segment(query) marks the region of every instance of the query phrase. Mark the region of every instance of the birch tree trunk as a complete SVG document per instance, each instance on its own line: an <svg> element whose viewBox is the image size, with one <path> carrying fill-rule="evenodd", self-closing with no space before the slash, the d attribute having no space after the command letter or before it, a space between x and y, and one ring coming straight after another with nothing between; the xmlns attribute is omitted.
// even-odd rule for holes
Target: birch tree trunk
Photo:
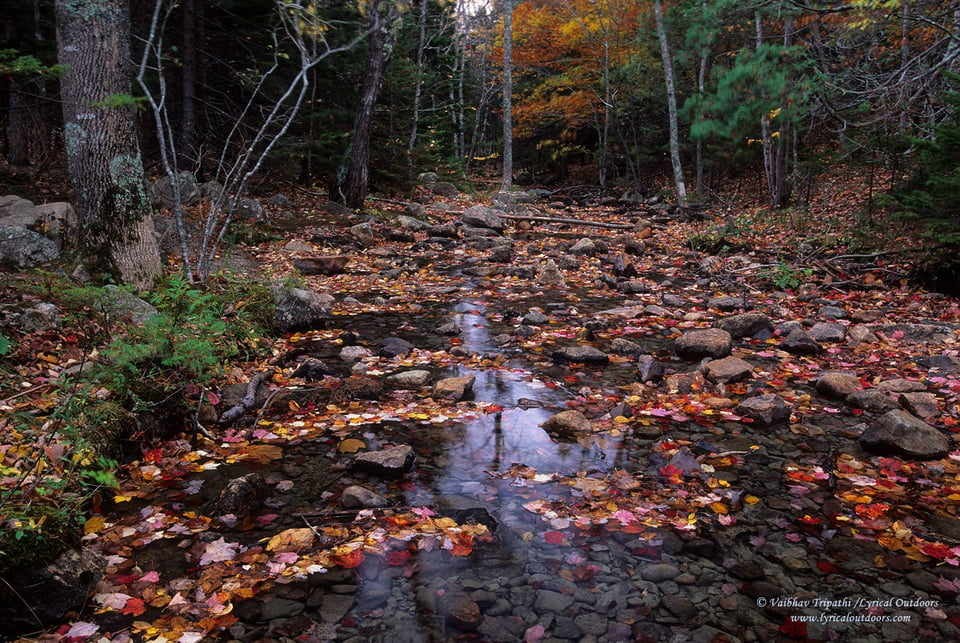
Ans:
<svg viewBox="0 0 960 643"><path fill-rule="evenodd" d="M123 0L55 0L58 60L67 70L61 79L65 141L68 169L75 192L78 227L78 247L82 260L92 274L106 273L138 288L149 288L162 269L149 207L131 97L130 25L127 3Z"/></svg>
<svg viewBox="0 0 960 643"><path fill-rule="evenodd" d="M676 188L678 201L683 204L686 200L686 192L680 155L676 92L672 61L668 41L663 22L662 2L655 0L654 9L657 31L663 65L668 107L670 156Z"/></svg>

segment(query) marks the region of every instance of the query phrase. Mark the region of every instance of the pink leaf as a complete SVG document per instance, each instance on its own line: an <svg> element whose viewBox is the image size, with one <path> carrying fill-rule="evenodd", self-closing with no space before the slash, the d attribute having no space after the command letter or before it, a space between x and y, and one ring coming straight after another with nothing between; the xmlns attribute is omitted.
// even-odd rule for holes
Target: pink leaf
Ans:
<svg viewBox="0 0 960 643"><path fill-rule="evenodd" d="M145 574L139 578L139 581L151 583L157 583L160 579L160 574L156 571L152 571Z"/></svg>
<svg viewBox="0 0 960 643"><path fill-rule="evenodd" d="M538 643L545 637L545 629L542 623L528 628L525 633L524 643Z"/></svg>
<svg viewBox="0 0 960 643"><path fill-rule="evenodd" d="M99 595L96 597L104 608L117 609L122 609L131 597L130 595L124 593L116 592L115 593L103 594Z"/></svg>
<svg viewBox="0 0 960 643"><path fill-rule="evenodd" d="M75 638L80 639L84 639L95 635L99 629L99 625L93 623L83 622L77 622L72 624L65 636L69 639Z"/></svg>
<svg viewBox="0 0 960 643"><path fill-rule="evenodd" d="M238 543L227 543L222 536L219 540L208 544L199 562L200 567L211 563L232 560L235 556L240 546Z"/></svg>

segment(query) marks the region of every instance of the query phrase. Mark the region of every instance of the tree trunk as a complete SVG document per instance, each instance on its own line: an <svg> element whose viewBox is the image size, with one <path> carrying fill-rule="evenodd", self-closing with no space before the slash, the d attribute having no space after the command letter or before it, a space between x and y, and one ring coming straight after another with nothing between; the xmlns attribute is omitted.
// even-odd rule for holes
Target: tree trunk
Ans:
<svg viewBox="0 0 960 643"><path fill-rule="evenodd" d="M130 94L131 84L128 9L125 0L57 0L55 6L59 63L68 69L60 80L68 169L75 192L78 227L78 247L83 261L92 274L106 273L139 288L149 288L162 269L145 190L144 173L136 132L135 115Z"/></svg>
<svg viewBox="0 0 960 643"><path fill-rule="evenodd" d="M675 84L671 55L663 22L662 4L659 0L655 0L654 7L656 26L661 52L667 96L669 125L670 153L678 200L682 204L686 199L686 193L679 147L679 133Z"/></svg>
<svg viewBox="0 0 960 643"><path fill-rule="evenodd" d="M503 172L501 190L509 190L512 185L513 160L512 121L512 30L513 0L506 0L504 6L503 84L502 88L503 96Z"/></svg>
<svg viewBox="0 0 960 643"><path fill-rule="evenodd" d="M181 113L180 136L178 155L178 165L180 169L195 167L199 168L199 159L197 153L196 111L197 103L197 91L196 73L198 65L198 54L196 37L198 5L203 0L181 0L182 67L181 86Z"/></svg>
<svg viewBox="0 0 960 643"><path fill-rule="evenodd" d="M357 209L362 208L369 190L369 159L371 130L375 106L393 44L388 19L377 9L370 9L371 30L368 42L369 50L360 102L355 115L350 153L344 189L344 200L347 207Z"/></svg>
<svg viewBox="0 0 960 643"><path fill-rule="evenodd" d="M421 0L419 6L418 23L418 41L416 63L416 70L415 87L412 110L412 122L410 136L408 140L407 151L408 179L413 184L415 171L414 156L418 134L422 93L425 69L425 54L427 41L426 26L428 13L427 0Z"/></svg>
<svg viewBox="0 0 960 643"><path fill-rule="evenodd" d="M29 155L28 134L30 130L29 123L29 111L28 102L24 94L22 81L14 79L9 84L9 101L7 139L8 146L7 159L10 165L14 167L20 167L29 165Z"/></svg>

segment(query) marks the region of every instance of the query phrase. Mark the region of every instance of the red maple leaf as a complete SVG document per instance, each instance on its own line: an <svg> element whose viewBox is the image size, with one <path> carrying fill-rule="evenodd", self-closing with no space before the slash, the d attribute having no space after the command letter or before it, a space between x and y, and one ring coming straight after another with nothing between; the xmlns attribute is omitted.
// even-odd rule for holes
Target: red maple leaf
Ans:
<svg viewBox="0 0 960 643"><path fill-rule="evenodd" d="M805 622L801 621L796 621L791 617L787 617L780 628L780 632L792 638L805 638L807 635L807 626Z"/></svg>

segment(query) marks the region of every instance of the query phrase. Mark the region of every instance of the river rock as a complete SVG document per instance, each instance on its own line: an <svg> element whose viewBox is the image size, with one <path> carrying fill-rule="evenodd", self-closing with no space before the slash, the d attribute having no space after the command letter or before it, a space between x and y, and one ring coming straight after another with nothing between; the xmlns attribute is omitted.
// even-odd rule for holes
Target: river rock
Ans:
<svg viewBox="0 0 960 643"><path fill-rule="evenodd" d="M481 616L480 609L477 603L468 596L460 592L455 592L443 595L442 608L446 615L447 620L450 624L459 629L470 632L476 630L480 623Z"/></svg>
<svg viewBox="0 0 960 643"><path fill-rule="evenodd" d="M868 389L854 392L846 397L845 401L849 406L875 413L884 413L894 409L899 408L899 404L886 393L875 389Z"/></svg>
<svg viewBox="0 0 960 643"><path fill-rule="evenodd" d="M572 245L570 248L570 253L576 256L592 256L597 253L597 246L595 242L588 238L582 238Z"/></svg>
<svg viewBox="0 0 960 643"><path fill-rule="evenodd" d="M860 381L854 374L842 372L828 372L823 374L816 380L816 390L820 394L833 399L843 399L852 394L860 390Z"/></svg>
<svg viewBox="0 0 960 643"><path fill-rule="evenodd" d="M357 485L352 485L343 489L340 500L340 504L345 508L368 508L385 507L391 504L389 500L367 488Z"/></svg>
<svg viewBox="0 0 960 643"><path fill-rule="evenodd" d="M434 384L431 396L436 399L444 399L456 401L461 401L468 397L472 393L476 378L473 375L453 378L446 378L438 381Z"/></svg>
<svg viewBox="0 0 960 643"><path fill-rule="evenodd" d="M744 360L733 356L729 356L721 359L710 361L702 368L706 379L714 383L726 383L737 382L748 378L753 373L753 366Z"/></svg>
<svg viewBox="0 0 960 643"><path fill-rule="evenodd" d="M404 389L416 389L426 385L432 377L431 371L416 369L393 374L385 378L386 383L395 388Z"/></svg>
<svg viewBox="0 0 960 643"><path fill-rule="evenodd" d="M640 355L637 360L638 378L640 382L648 383L656 383L662 380L664 373L664 369L662 364L654 355Z"/></svg>
<svg viewBox="0 0 960 643"><path fill-rule="evenodd" d="M351 257L344 255L325 255L321 256L298 258L293 260L292 264L302 275L318 275L331 276L343 273Z"/></svg>
<svg viewBox="0 0 960 643"><path fill-rule="evenodd" d="M891 340L909 344L938 345L956 342L956 331L951 325L931 323L899 323L897 324L890 324L870 325L871 330Z"/></svg>
<svg viewBox="0 0 960 643"><path fill-rule="evenodd" d="M407 230L413 232L419 232L427 230L431 225L421 220L419 217L425 216L426 210L421 204L410 204L413 206L419 206L414 210L405 209L406 215L401 215L397 217L397 222L401 229Z"/></svg>
<svg viewBox="0 0 960 643"><path fill-rule="evenodd" d="M252 514L261 506L268 494L268 487L262 475L258 473L251 473L229 481L219 495L214 508L214 514L218 516L232 515L238 518Z"/></svg>
<svg viewBox="0 0 960 643"><path fill-rule="evenodd" d="M735 412L742 416L753 419L756 423L762 426L768 426L788 420L791 414L790 408L780 396L773 394L767 394L745 399L735 407Z"/></svg>
<svg viewBox="0 0 960 643"><path fill-rule="evenodd" d="M846 334L846 327L838 322L818 322L811 327L808 332L809 336L818 342L825 342L836 343L844 341Z"/></svg>
<svg viewBox="0 0 960 643"><path fill-rule="evenodd" d="M332 296L305 289L292 288L279 292L275 297L274 331L280 334L292 333L324 328L330 316L330 311L333 301Z"/></svg>
<svg viewBox="0 0 960 643"><path fill-rule="evenodd" d="M592 432L592 423L580 411L574 410L567 410L556 414L540 425L550 433L566 436Z"/></svg>
<svg viewBox="0 0 960 643"><path fill-rule="evenodd" d="M353 363L373 355L372 351L365 347L354 345L349 346L344 346L339 353L339 358L343 361L349 363Z"/></svg>
<svg viewBox="0 0 960 643"><path fill-rule="evenodd" d="M901 406L913 415L925 420L940 415L941 411L936 397L933 393L923 392L904 392L899 395L898 400Z"/></svg>
<svg viewBox="0 0 960 643"><path fill-rule="evenodd" d="M815 355L823 352L823 347L812 337L805 331L800 328L794 328L784 339L779 345L779 348L791 353L801 355Z"/></svg>
<svg viewBox="0 0 960 643"><path fill-rule="evenodd" d="M398 478L412 470L415 460L413 449L408 445L399 445L375 451L360 453L354 458L353 465L354 469L387 478Z"/></svg>
<svg viewBox="0 0 960 643"><path fill-rule="evenodd" d="M641 568L640 574L642 579L654 583L662 583L673 579L680 575L681 571L676 565L669 563L655 563Z"/></svg>
<svg viewBox="0 0 960 643"><path fill-rule="evenodd" d="M724 312L731 312L743 309L749 307L747 300L743 297L723 296L709 299L707 303L707 308L713 308L718 309Z"/></svg>
<svg viewBox="0 0 960 643"><path fill-rule="evenodd" d="M380 341L380 347L378 353L381 357L392 358L401 358L410 354L414 348L412 344L406 340L398 337L386 337Z"/></svg>
<svg viewBox="0 0 960 643"><path fill-rule="evenodd" d="M734 338L753 337L762 335L768 337L772 334L773 328L772 320L763 313L754 311L726 317L720 320L717 324L718 327L726 331Z"/></svg>
<svg viewBox="0 0 960 643"><path fill-rule="evenodd" d="M866 451L880 455L899 455L918 460L931 460L943 458L949 452L951 443L949 439L934 427L905 411L898 409L889 411L879 418L864 431L860 438L860 444Z"/></svg>
<svg viewBox="0 0 960 643"><path fill-rule="evenodd" d="M552 357L555 362L562 363L571 363L591 365L605 365L609 363L609 356L595 347L587 345L575 346L564 347L556 350L552 353Z"/></svg>
<svg viewBox="0 0 960 643"><path fill-rule="evenodd" d="M556 263L553 259L549 259L542 267L536 278L536 282L540 285L549 286L564 286L565 282L564 277Z"/></svg>
<svg viewBox="0 0 960 643"><path fill-rule="evenodd" d="M613 354L626 356L636 358L643 354L643 350L641 346L629 340L617 336L611 343L610 349Z"/></svg>
<svg viewBox="0 0 960 643"><path fill-rule="evenodd" d="M894 393L921 392L926 390L926 384L923 382L902 378L894 378L896 379L885 380L877 384L876 388L882 391Z"/></svg>
<svg viewBox="0 0 960 643"><path fill-rule="evenodd" d="M692 330L685 333L675 341L675 351L683 360L694 361L707 357L718 359L729 355L731 350L732 337L727 331L717 328Z"/></svg>
<svg viewBox="0 0 960 643"><path fill-rule="evenodd" d="M91 592L103 576L107 566L104 558L99 554L87 549L68 549L51 562L41 567L20 569L14 574L4 574L5 582L0 584L0 621L3 625L3 634L10 636L20 633L36 632L38 628L55 627L64 619L68 612L79 612L87 602Z"/></svg>
<svg viewBox="0 0 960 643"><path fill-rule="evenodd" d="M505 225L503 220L498 216L498 212L503 212L481 205L475 205L464 210L461 220L464 225L473 227L489 229L501 233L505 230Z"/></svg>
<svg viewBox="0 0 960 643"><path fill-rule="evenodd" d="M550 318L541 310L537 309L531 309L527 314L522 317L521 324L527 325L538 326L549 323Z"/></svg>

